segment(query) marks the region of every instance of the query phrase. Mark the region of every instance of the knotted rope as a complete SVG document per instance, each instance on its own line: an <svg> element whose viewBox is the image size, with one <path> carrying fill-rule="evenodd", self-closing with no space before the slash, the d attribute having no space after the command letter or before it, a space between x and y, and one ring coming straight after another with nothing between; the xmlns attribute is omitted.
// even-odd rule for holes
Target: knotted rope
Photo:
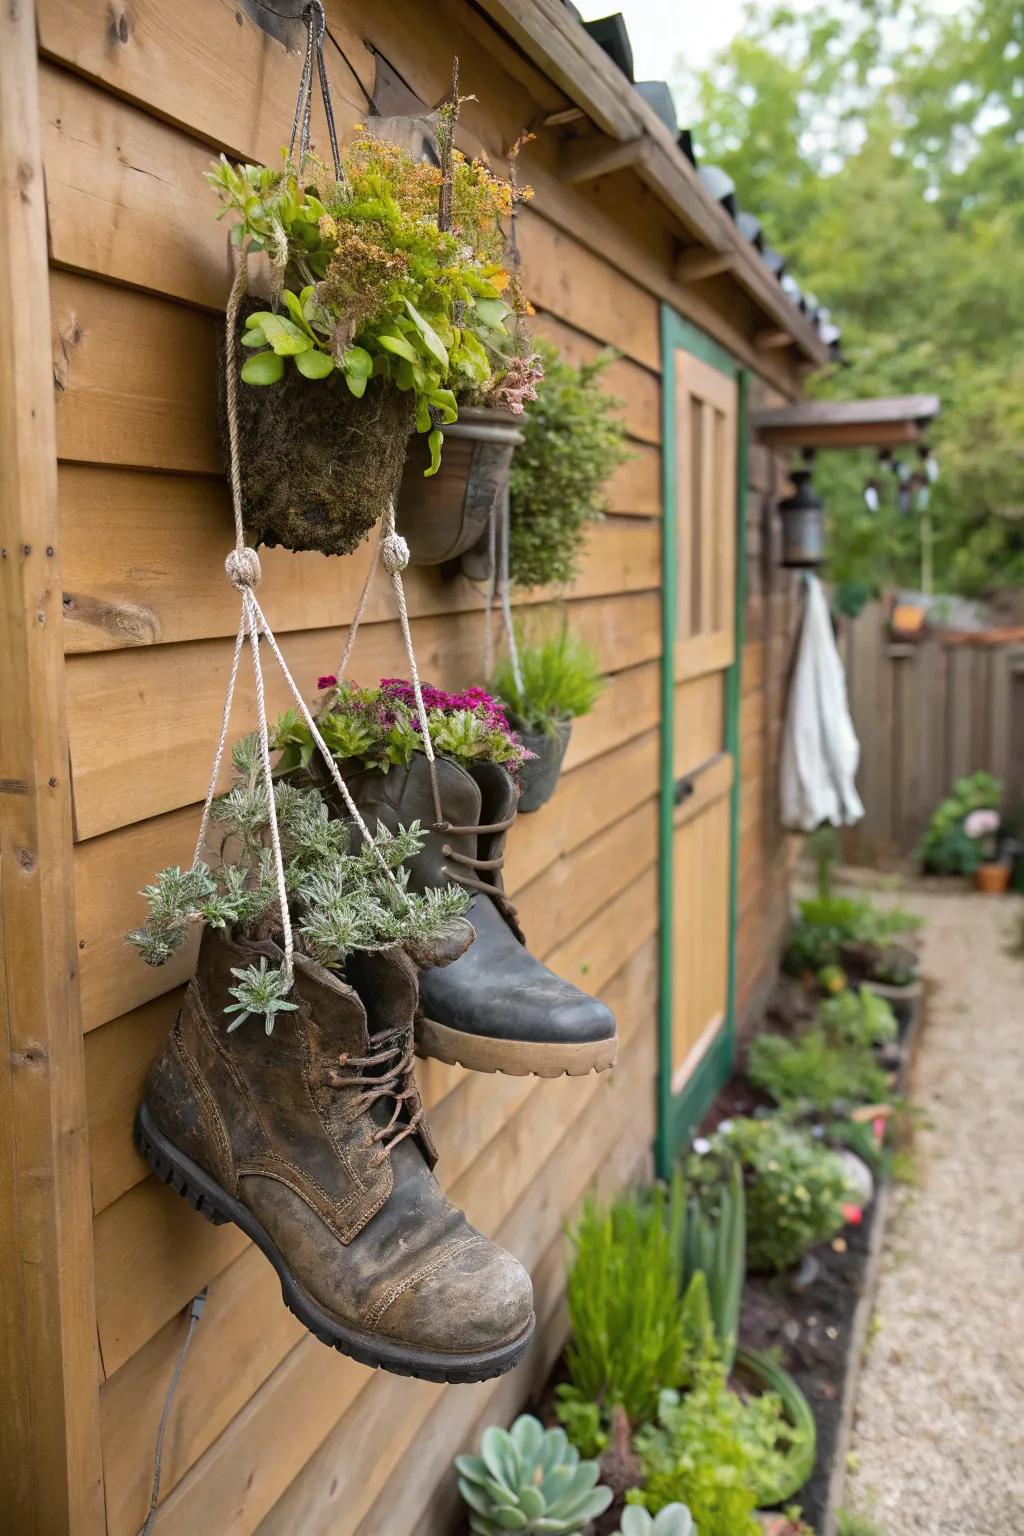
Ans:
<svg viewBox="0 0 1024 1536"><path fill-rule="evenodd" d="M229 471L236 544L225 560L226 575L241 597L241 617L229 670L220 731L203 808L192 867L196 868L202 856L225 749L243 647L248 637L255 687L258 737L282 927L285 970L289 983L293 976L294 941L272 775L270 735L266 715L265 683L259 645L261 635L266 641L349 814L368 843L401 903L408 905L408 897L377 847L291 674L254 590L263 575L257 552L245 544L237 404L238 370L236 333L241 303L247 288L247 248L243 247L227 303L226 399L229 449ZM395 564L402 552L408 561L408 549L391 528L394 539L388 558ZM403 598L400 602L403 630L410 655L411 644ZM397 563L393 579L401 586Z"/></svg>
<svg viewBox="0 0 1024 1536"><path fill-rule="evenodd" d="M389 576L395 597L426 759L436 823L440 824L443 818L434 751L411 634L407 605L401 573L409 564L410 554L407 542L396 530L394 502L392 498L382 519L377 542L338 665L337 674L339 682L346 677L357 633L365 612L378 563Z"/></svg>

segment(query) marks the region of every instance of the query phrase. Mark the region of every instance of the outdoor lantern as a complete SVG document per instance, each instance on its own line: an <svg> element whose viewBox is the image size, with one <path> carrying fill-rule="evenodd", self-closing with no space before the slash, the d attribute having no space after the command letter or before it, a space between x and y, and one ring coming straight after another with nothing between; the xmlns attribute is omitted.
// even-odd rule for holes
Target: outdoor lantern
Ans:
<svg viewBox="0 0 1024 1536"><path fill-rule="evenodd" d="M778 508L782 522L783 547L781 564L786 568L809 569L821 565L825 557L825 510L823 501L815 493L811 485L812 473L809 467L791 471L790 477L796 488L793 494L780 502Z"/></svg>

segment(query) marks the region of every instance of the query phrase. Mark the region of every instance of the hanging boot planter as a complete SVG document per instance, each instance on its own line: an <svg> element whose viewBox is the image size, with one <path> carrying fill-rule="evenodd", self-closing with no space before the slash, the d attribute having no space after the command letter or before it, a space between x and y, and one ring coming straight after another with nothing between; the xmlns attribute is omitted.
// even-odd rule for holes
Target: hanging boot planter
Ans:
<svg viewBox="0 0 1024 1536"><path fill-rule="evenodd" d="M243 850L238 862L163 871L153 889L148 927L130 937L152 961L167 957L195 919L205 924L197 969L178 1019L153 1067L135 1125L136 1144L155 1172L212 1223L235 1222L261 1250L278 1272L286 1305L317 1338L366 1365L443 1382L476 1382L507 1371L521 1359L534 1327L530 1279L518 1262L479 1233L447 1202L432 1173L436 1155L413 1074L418 967L451 963L472 941L464 894L453 886L430 899L401 893L393 874L424 841L416 832L372 840L377 862L348 851L346 822L332 820L317 789L277 785L275 829L295 907L283 925L276 875L261 858L272 817L253 818L265 769L256 735L236 747L233 793L212 806L212 823Z"/></svg>
<svg viewBox="0 0 1024 1536"><path fill-rule="evenodd" d="M425 738L409 702L413 685L391 679L372 691L341 683L331 686L317 715L317 729L338 757L346 787L368 827L396 829L417 820L428 829L421 852L408 861L410 891L428 896L454 882L474 896L468 917L476 936L471 948L447 969L423 974L416 1046L421 1054L476 1070L549 1077L608 1069L615 1063L617 1044L614 1018L606 1006L555 975L529 952L502 883L505 842L515 818L523 750L494 701L479 689L454 697L423 686L427 725ZM293 722L284 741L285 763L311 762L307 731Z"/></svg>
<svg viewBox="0 0 1024 1536"><path fill-rule="evenodd" d="M244 357L236 409L242 448L242 492L246 541L328 553L349 553L395 501L411 430L421 445L412 474L427 484L441 466L444 428L456 426L459 400L514 404L535 375L521 378L505 319L514 313L500 221L519 192L482 165L453 155L458 90L438 114L439 169L364 131L341 152L336 141L323 52L323 6L308 7L309 37L291 142L281 170L218 160L207 177L235 220L231 239L244 251L264 251L271 269L271 297L247 308L227 342L232 364ZM308 134L315 61L331 137L333 170L311 153ZM486 512L480 510L482 469L469 476L467 462L455 475L473 483L466 513L471 530Z"/></svg>
<svg viewBox="0 0 1024 1536"><path fill-rule="evenodd" d="M482 579L485 573L489 529L507 492L514 449L523 442L519 418L511 411L462 405L456 422L444 429L445 448L440 471L430 479L424 476L430 465L427 449L417 440L410 445L398 498L396 527L409 543L411 564L437 565L463 556L483 545L476 575Z"/></svg>

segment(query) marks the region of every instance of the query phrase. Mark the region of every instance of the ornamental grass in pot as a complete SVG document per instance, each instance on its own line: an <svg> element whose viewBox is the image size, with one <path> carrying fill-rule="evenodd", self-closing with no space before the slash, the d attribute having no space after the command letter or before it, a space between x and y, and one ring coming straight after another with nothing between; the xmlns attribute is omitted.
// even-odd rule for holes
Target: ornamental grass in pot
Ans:
<svg viewBox="0 0 1024 1536"><path fill-rule="evenodd" d="M558 634L535 645L517 647L517 663L510 656L498 666L491 689L505 705L508 718L530 756L520 770L519 812L538 811L554 795L571 734L573 720L590 712L606 685L593 650L564 628Z"/></svg>
<svg viewBox="0 0 1024 1536"><path fill-rule="evenodd" d="M244 250L265 252L271 272L270 300L245 307L237 336L227 340L244 351L237 394L246 530L249 541L331 553L349 553L363 538L398 492L410 432L424 445L417 478L435 476L441 464L444 427L458 420L457 398L490 389L510 340L503 324L510 311L501 218L510 204L511 188L482 165L450 151L439 168L395 145L360 131L341 153L339 175L310 153L298 164L287 156L279 169L217 161L207 177L233 218L232 240ZM441 117L450 138L455 109L444 108Z"/></svg>

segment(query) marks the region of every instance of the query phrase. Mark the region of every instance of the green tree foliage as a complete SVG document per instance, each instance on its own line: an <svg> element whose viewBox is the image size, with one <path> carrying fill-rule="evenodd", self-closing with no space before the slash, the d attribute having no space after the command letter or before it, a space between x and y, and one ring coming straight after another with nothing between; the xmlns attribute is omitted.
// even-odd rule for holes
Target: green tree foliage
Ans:
<svg viewBox="0 0 1024 1536"><path fill-rule="evenodd" d="M1013 0L967 0L952 13L929 0L841 0L801 10L754 1L737 38L696 81L699 153L734 176L741 203L764 218L769 239L785 252L801 283L834 311L851 365L815 382L817 393L838 398L917 392L936 392L943 403L932 441L942 474L932 493L937 586L970 594L1024 582L1024 8ZM920 571L919 518L898 513L891 485L877 515L865 508L861 493L875 460L869 453L823 455L815 477L832 510L830 572L838 581L917 582Z"/></svg>

